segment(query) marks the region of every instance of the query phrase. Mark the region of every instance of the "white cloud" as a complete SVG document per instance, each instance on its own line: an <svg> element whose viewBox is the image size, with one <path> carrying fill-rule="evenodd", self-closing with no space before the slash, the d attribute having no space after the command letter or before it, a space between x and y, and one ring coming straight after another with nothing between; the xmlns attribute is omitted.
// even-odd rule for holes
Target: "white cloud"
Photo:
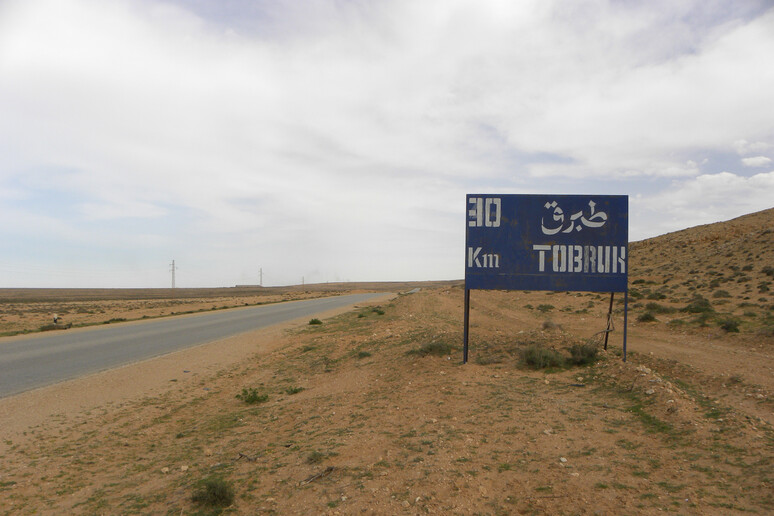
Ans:
<svg viewBox="0 0 774 516"><path fill-rule="evenodd" d="M755 157L743 158L742 161L743 164L748 167L763 167L768 165L773 161L769 158L764 156L757 156Z"/></svg>
<svg viewBox="0 0 774 516"><path fill-rule="evenodd" d="M773 68L767 64L774 53L774 9L760 15L731 3L708 7L702 2L629 4L600 2L398 1L372 3L272 2L252 8L250 19L209 18L202 4L76 0L15 0L0 4L0 191L14 191L15 208L34 226L40 200L51 186L75 208L57 216L84 240L108 241L111 224L120 223L157 253L174 253L207 269L251 270L257 260L278 271L275 282L296 280L303 270L352 278L459 277L464 192L494 189L516 192L563 190L568 181L595 180L618 193L653 195L631 190L646 185L656 191L675 179L679 189L701 181L708 152L740 154L744 164L763 157L774 138ZM202 270L200 284L209 284L216 276ZM38 183L19 179L39 174Z"/></svg>
<svg viewBox="0 0 774 516"><path fill-rule="evenodd" d="M632 240L638 240L702 224L712 223L730 219L746 214L774 207L774 171L746 177L728 172L709 175L703 175L687 180L673 182L668 188L654 195L633 200L631 236Z"/></svg>
<svg viewBox="0 0 774 516"><path fill-rule="evenodd" d="M737 153L744 156L749 154L756 153L764 152L772 148L773 146L765 142L757 142L751 143L745 140L738 140L734 142L733 146Z"/></svg>

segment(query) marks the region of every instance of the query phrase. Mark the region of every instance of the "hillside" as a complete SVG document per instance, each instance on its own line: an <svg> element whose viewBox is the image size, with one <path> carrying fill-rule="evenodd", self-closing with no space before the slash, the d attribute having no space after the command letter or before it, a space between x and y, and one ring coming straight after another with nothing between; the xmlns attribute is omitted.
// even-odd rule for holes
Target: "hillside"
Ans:
<svg viewBox="0 0 774 516"><path fill-rule="evenodd" d="M663 318L676 324L693 323L701 325L722 324L729 321L742 331L771 331L774 306L774 208L736 218L729 221L695 227L630 244L630 295L635 302L632 308L647 311L656 316L661 312ZM670 310L684 309L694 301L700 301L681 317Z"/></svg>

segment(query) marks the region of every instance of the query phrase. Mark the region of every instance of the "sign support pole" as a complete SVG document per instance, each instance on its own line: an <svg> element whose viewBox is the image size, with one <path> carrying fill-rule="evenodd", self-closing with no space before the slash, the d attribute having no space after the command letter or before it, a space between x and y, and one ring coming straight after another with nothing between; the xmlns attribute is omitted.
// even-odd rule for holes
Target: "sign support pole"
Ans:
<svg viewBox="0 0 774 516"><path fill-rule="evenodd" d="M607 350L609 333L611 329L611 319L613 307L614 293L615 292L611 292L611 296L610 300L607 323L604 342L604 350Z"/></svg>
<svg viewBox="0 0 774 516"><path fill-rule="evenodd" d="M463 352L463 364L466 364L468 361L468 349L469 327L470 298L470 290L465 286L464 303L464 319Z"/></svg>
<svg viewBox="0 0 774 516"><path fill-rule="evenodd" d="M623 361L626 362L627 358L627 326L628 304L628 288L624 293L624 318L623 341Z"/></svg>

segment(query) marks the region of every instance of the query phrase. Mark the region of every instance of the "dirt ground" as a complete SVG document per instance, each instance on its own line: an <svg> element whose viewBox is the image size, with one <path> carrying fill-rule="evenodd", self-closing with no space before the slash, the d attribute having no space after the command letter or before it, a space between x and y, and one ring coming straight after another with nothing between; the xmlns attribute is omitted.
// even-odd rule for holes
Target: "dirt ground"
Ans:
<svg viewBox="0 0 774 516"><path fill-rule="evenodd" d="M470 363L461 364L463 290L457 286L423 290L332 317L315 326L301 323L254 333L0 401L3 426L0 450L0 514L17 514L281 514L700 514L773 513L774 342L768 337L701 327L675 327L664 322L638 323L630 313L628 363L621 362L621 313L618 307L609 347L590 365L533 369L524 365L523 350L532 345L569 355L571 345L601 341L609 298L598 294L474 292L472 298ZM192 497L214 478L232 489L235 496L228 507L195 503Z"/></svg>

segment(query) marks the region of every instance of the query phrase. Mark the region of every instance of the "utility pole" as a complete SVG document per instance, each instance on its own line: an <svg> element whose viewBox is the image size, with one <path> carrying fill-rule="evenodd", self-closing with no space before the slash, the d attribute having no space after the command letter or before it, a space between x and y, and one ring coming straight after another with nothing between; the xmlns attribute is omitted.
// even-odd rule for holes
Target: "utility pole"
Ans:
<svg viewBox="0 0 774 516"><path fill-rule="evenodd" d="M260 268L259 271L260 278L259 282L259 286L263 287L262 286L262 268Z"/></svg>
<svg viewBox="0 0 774 516"><path fill-rule="evenodd" d="M175 286L175 271L177 268L175 264L175 260L173 258L171 265L170 264L171 278L171 286L174 290Z"/></svg>

